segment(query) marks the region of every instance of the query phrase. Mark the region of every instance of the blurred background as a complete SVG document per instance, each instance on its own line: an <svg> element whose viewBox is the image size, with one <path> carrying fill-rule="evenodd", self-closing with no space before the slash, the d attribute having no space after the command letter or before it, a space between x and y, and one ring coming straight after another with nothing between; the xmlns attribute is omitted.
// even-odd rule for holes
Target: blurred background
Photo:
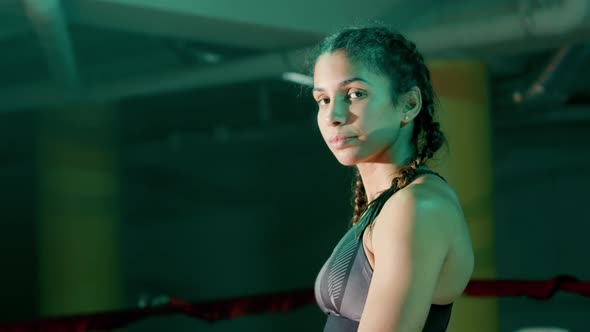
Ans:
<svg viewBox="0 0 590 332"><path fill-rule="evenodd" d="M440 118L451 147L436 166L458 191L470 225L477 259L475 278L548 280L562 273L589 280L588 256L590 165L590 2L586 0L411 1L405 0L246 1L228 0L0 0L0 260L0 322L137 307L142 298L161 294L202 301L313 287L315 276L350 223L351 170L340 165L325 146L315 125L316 105L304 88L310 81L303 69L305 53L325 35L345 26L377 20L391 25L416 43L429 62L440 101ZM590 299L560 292L547 302L525 298L461 299L456 306L449 331L513 331L528 326L560 326L573 331L587 331ZM154 318L128 326L128 331L321 331L326 317L315 304L288 313L255 315L212 324L179 316Z"/></svg>

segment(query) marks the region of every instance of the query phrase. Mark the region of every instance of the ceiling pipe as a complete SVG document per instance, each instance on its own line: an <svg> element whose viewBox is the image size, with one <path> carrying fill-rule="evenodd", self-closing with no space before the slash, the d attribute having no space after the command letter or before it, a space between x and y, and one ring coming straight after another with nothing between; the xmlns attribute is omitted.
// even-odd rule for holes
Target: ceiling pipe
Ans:
<svg viewBox="0 0 590 332"><path fill-rule="evenodd" d="M33 26L39 41L46 56L49 68L56 82L71 94L79 94L80 80L73 49L68 31L67 24L60 0L22 0L27 14Z"/></svg>
<svg viewBox="0 0 590 332"><path fill-rule="evenodd" d="M546 93L546 86L550 83L550 79L554 77L559 66L563 64L565 58L571 51L571 46L566 46L560 48L552 57L548 64L538 77L529 87L524 93L520 91L515 91L513 95L513 99L515 103L521 105L534 99Z"/></svg>
<svg viewBox="0 0 590 332"><path fill-rule="evenodd" d="M578 76L586 74L588 61L590 58L590 44L584 44L580 45L570 45L564 46L557 50L535 80L524 91L516 91L512 94L514 103L520 106L532 106L533 109L536 105L560 105L567 101L577 89L583 88Z"/></svg>
<svg viewBox="0 0 590 332"><path fill-rule="evenodd" d="M416 42L422 52L427 53L434 53L448 49L477 48L483 46L503 43L508 41L525 43L528 39L538 37L550 37L559 36L572 32L588 23L590 15L590 3L586 0L565 0L549 2L544 6L535 7L536 1L530 0L520 0L520 10L513 11L500 16L479 21L448 24L442 24L420 30L408 31L407 36Z"/></svg>

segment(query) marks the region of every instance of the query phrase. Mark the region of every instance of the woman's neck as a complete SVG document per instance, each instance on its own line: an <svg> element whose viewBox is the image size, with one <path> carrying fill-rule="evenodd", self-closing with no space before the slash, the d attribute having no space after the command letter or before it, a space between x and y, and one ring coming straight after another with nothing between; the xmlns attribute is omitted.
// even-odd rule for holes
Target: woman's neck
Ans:
<svg viewBox="0 0 590 332"><path fill-rule="evenodd" d="M372 202L380 193L390 188L392 184L393 179L400 175L400 170L411 162L415 155L416 151L410 143L413 129L413 125L402 128L399 136L391 146L386 150L364 162L358 163L356 166L360 174L366 194L368 203Z"/></svg>
<svg viewBox="0 0 590 332"><path fill-rule="evenodd" d="M363 184L367 198L368 203L372 202L380 193L391 187L392 182L395 177L399 176L399 171L401 167L395 164L390 163L386 164L382 163L362 163L357 165Z"/></svg>
<svg viewBox="0 0 590 332"><path fill-rule="evenodd" d="M390 188L394 179L400 176L400 170L409 163L406 158L405 162L393 163L359 163L357 165L363 184L367 198L368 203L372 202L382 192ZM429 167L422 165L416 169L426 169Z"/></svg>

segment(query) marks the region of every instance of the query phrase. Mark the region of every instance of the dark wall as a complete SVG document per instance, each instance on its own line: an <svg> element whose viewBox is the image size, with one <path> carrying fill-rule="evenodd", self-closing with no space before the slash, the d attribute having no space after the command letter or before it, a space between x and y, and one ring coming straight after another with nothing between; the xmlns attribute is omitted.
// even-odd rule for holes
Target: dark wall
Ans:
<svg viewBox="0 0 590 332"><path fill-rule="evenodd" d="M192 151L182 150L166 155L165 159L178 161L180 174L192 174L187 176L172 177L167 186L153 188L148 194L129 188L128 199L137 200L127 206L144 205L143 212L137 207L124 226L124 252L129 298L137 298L142 293L168 294L198 301L313 287L316 274L347 227L350 211L349 205L350 177L346 169L338 164L323 145L314 128L301 127L298 131L299 137L267 138L218 142L211 140L189 146ZM316 305L292 313L272 315L261 315L219 324L219 331L290 331L313 330L322 325L324 318ZM202 323L179 320L175 331L188 331L199 327ZM138 169L126 178L133 183L142 183L142 170ZM160 327L156 323L148 329L146 325L138 325L137 331L156 331ZM150 204L142 204L139 199L150 196Z"/></svg>
<svg viewBox="0 0 590 332"><path fill-rule="evenodd" d="M6 320L29 319L36 317L38 309L38 296L37 251L35 227L37 212L36 140L35 136L36 128L35 119L30 117L27 113L15 113L2 114L0 122L0 130L2 137L0 148L0 258L1 265L0 282L0 321Z"/></svg>
<svg viewBox="0 0 590 332"><path fill-rule="evenodd" d="M567 121L568 109L553 109L554 114L562 114L553 121L538 122L506 121L495 128L495 183L495 203L497 270L498 278L517 279L547 280L563 274L571 275L582 280L590 280L590 267L587 263L590 244L588 237L590 230L590 212L588 205L590 182L590 147L590 124L587 120ZM590 304L588 298L559 291L552 299L543 301L527 298L503 298L499 300L500 330L509 332L527 326L559 326L574 331L587 331L587 313ZM528 118L536 118L533 109Z"/></svg>

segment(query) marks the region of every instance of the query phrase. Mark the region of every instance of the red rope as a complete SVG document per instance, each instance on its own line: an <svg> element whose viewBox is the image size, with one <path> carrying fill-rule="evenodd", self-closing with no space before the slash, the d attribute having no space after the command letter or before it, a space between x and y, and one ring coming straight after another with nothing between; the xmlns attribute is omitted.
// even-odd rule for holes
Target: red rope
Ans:
<svg viewBox="0 0 590 332"><path fill-rule="evenodd" d="M531 281L509 280L471 280L464 293L469 296L480 297L493 297L520 296L525 296L537 299L547 299L553 296L556 291L560 290L590 297L590 282L586 281L578 281L574 277L568 276L560 276L548 281Z"/></svg>
<svg viewBox="0 0 590 332"><path fill-rule="evenodd" d="M286 312L315 302L313 289L300 290L222 300L210 302L191 303L178 298L169 298L164 306L80 315L47 318L34 321L15 322L0 324L0 332L81 332L93 330L109 330L123 327L139 320L151 317L174 314L184 314L195 318L213 322L218 320L231 319L247 315L271 312ZM590 281L578 281L574 278L569 276L559 276L551 280L547 281L495 280L471 280L465 291L465 295L479 297L527 296L532 298L545 300L550 298L559 290L575 293L584 296L590 297Z"/></svg>

